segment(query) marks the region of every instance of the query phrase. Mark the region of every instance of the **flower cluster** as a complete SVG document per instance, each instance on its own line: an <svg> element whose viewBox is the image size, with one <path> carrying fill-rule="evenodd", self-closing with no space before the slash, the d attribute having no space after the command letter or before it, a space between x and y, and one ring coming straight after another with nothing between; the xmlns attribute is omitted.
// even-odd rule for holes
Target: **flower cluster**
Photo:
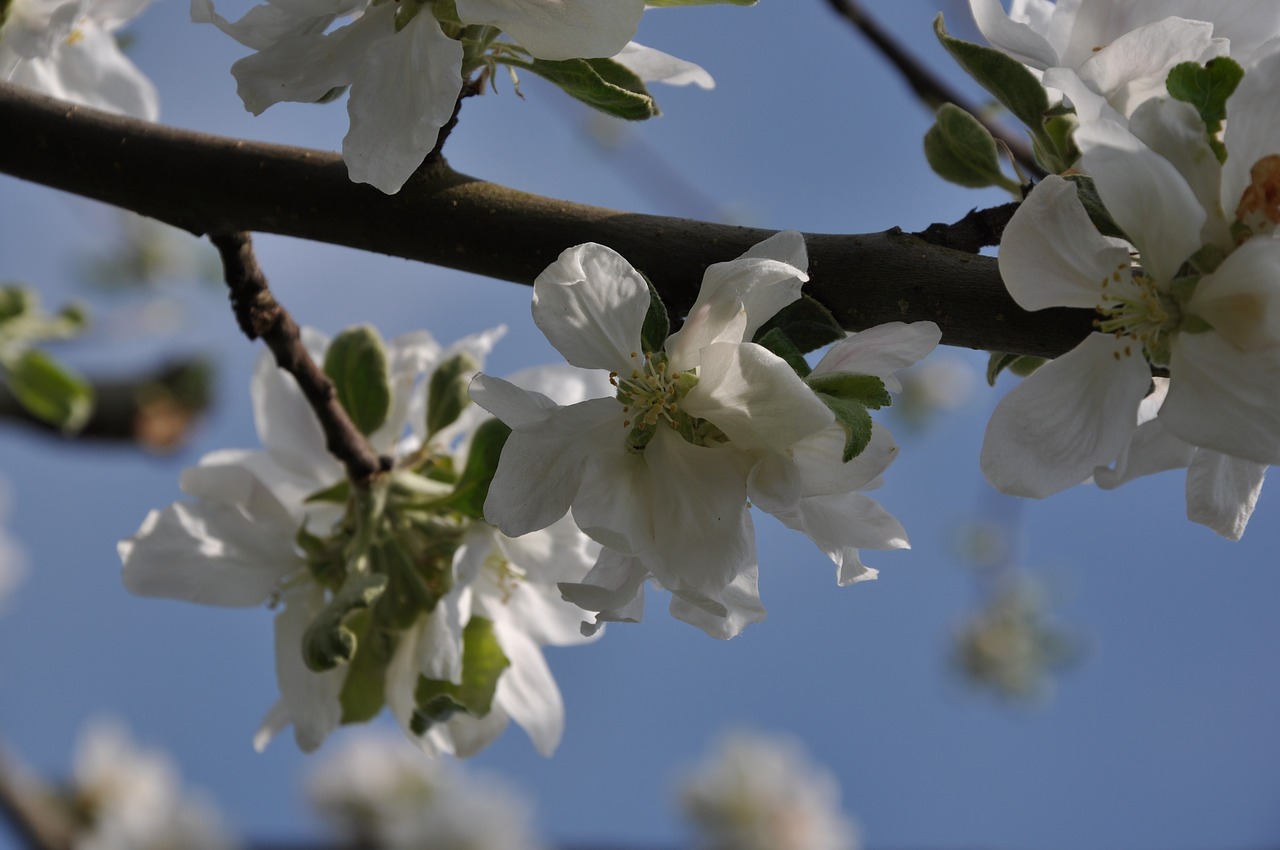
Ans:
<svg viewBox="0 0 1280 850"><path fill-rule="evenodd" d="M397 193L431 150L454 113L465 80L480 72L492 76L497 63L541 73L588 101L596 88L615 97L639 96L646 81L711 88L712 80L702 68L630 41L646 6L642 0L483 0L380 2L365 0L307 0L303 2L267 2L233 23L216 13L212 0L191 0L192 20L214 24L256 53L237 61L232 68L244 106L256 115L279 101L316 102L332 98L349 86L350 129L342 145L351 180L372 185L386 193ZM567 67L553 63L613 57L612 72L589 64ZM345 16L354 20L336 28L332 24ZM504 33L517 43L498 40Z"/></svg>
<svg viewBox="0 0 1280 850"><path fill-rule="evenodd" d="M1044 70L1044 83L1063 91L1075 109L1077 160L1068 177L1050 175L1030 192L1005 231L999 258L1000 272L1013 298L1028 311L1063 306L1097 310L1096 331L1068 354L1042 367L1003 399L993 415L981 455L987 479L1004 492L1042 498L1090 478L1107 488L1159 471L1186 467L1188 517L1233 540L1243 534L1269 465L1280 460L1280 244L1275 233L1280 216L1280 124L1272 84L1280 73L1280 40L1263 41L1280 31L1280 8L1268 3L1178 4L1186 12L1204 7L1205 21L1161 17L1154 3L1115 4L1037 5L1029 23L1008 23L974 0L978 21L992 42Z"/></svg>
<svg viewBox="0 0 1280 850"><path fill-rule="evenodd" d="M889 403L887 389L899 389L892 373L929 353L940 337L932 323L886 325L837 343L812 372L798 355L788 360L755 340L771 317L799 298L808 259L801 234L784 231L735 260L711 266L682 328L668 336L667 313L647 280L617 253L602 245L587 244L568 249L534 281L533 320L571 365L609 371L614 394L565 407L494 377L478 375L472 385L472 398L512 428L484 508L486 517L510 536L548 527L571 511L574 522L605 548L586 579L560 585L566 597L605 620L638 621L643 609L643 586L648 578L672 592L671 613L718 638L730 638L766 614L759 598L754 534L748 501L808 535L836 562L841 585L875 576L859 559L859 548L890 549L908 546L900 524L859 490L872 488L898 451L888 431L872 426L866 408Z"/></svg>
<svg viewBox="0 0 1280 850"><path fill-rule="evenodd" d="M158 96L152 82L123 55L116 41L115 31L141 12L150 0L124 0L120 2L101 2L97 0L3 0L0 4L0 80L26 86L63 99L109 111L154 121L158 116Z"/></svg>
<svg viewBox="0 0 1280 850"><path fill-rule="evenodd" d="M252 379L256 425L266 451L225 450L212 453L182 475L181 488L193 498L150 513L136 536L119 544L125 587L136 593L216 605L277 607L275 650L280 697L254 742L260 748L284 726L292 725L300 748L312 751L338 724L368 720L387 705L410 737L428 752L467 755L488 744L512 718L527 730L540 752L551 753L561 737L564 706L539 646L581 643L577 610L560 600L556 582L582 580L599 549L567 521L514 540L479 519L479 505L505 428L466 404L465 385L502 330L474 335L444 351L423 332L382 344L368 328L356 328L330 342L317 333L304 330L306 347L335 374L355 374L347 389L363 393L357 416L375 450L396 460L368 489L349 486L337 461L326 452L323 432L294 381L265 354ZM557 371L517 377L545 392L582 397L586 384ZM381 386L383 418L366 419Z"/></svg>

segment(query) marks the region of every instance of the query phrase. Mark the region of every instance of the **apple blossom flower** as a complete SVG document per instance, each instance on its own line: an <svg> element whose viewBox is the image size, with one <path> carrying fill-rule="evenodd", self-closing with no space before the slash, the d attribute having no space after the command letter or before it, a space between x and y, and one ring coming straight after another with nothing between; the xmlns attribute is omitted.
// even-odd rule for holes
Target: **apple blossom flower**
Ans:
<svg viewBox="0 0 1280 850"><path fill-rule="evenodd" d="M582 582L561 584L565 598L599 614L587 633L604 621L639 621L643 606L643 585L649 578L672 593L671 614L717 637L728 638L762 618L753 527L747 499L809 535L839 564L841 584L870 576L857 557L857 547L898 548L907 545L900 525L874 503L853 491L873 486L897 451L887 433L876 427L864 456L841 465L846 436L831 410L782 358L751 340L757 329L799 294L808 261L801 235L783 231L733 261L710 266L683 328L664 339L644 340L649 315L662 306L651 301L648 282L617 253L597 243L569 248L534 281L534 321L572 366L610 370L615 395L564 406L481 373L472 383L472 399L512 427L485 505L485 517L513 537L546 526L571 512L575 523L605 548L591 573ZM891 340L895 333L860 335L836 346L814 375L844 373L856 360L861 374L887 376L937 343L921 347L916 331L904 342Z"/></svg>
<svg viewBox="0 0 1280 850"><path fill-rule="evenodd" d="M289 724L301 749L314 750L337 725L371 716L386 701L410 737L426 752L470 755L494 739L512 718L527 729L539 750L548 754L558 743L563 723L563 703L539 646L580 643L578 610L560 600L555 582L582 578L598 549L567 522L514 541L483 522L470 521L442 501L453 486L437 480L450 469L463 471L478 415L464 410L456 422L429 435L424 431L426 388L417 379L460 356L478 365L504 329L468 337L444 351L425 333L409 334L387 344L390 397L386 422L368 437L375 451L400 458L388 481L387 523L370 555L375 573L345 567L350 521L332 493L345 482L341 465L326 452L323 432L295 383L265 353L255 372L252 389L255 419L265 451L226 450L212 453L182 475L181 488L194 499L149 514L136 536L119 544L125 586L134 593L228 606L277 605L275 651L280 697L254 740L258 749ZM357 645L379 654L370 664L385 666L385 681L371 693L347 677L353 663L318 665L312 658L311 630L348 590L352 574L367 580L385 575L386 589ZM498 663L491 704L476 712L474 706L447 698L431 716L419 716L418 696L425 676L447 694L468 673L463 661L473 646L488 647L487 661ZM329 341L307 329L302 339L315 358L323 355ZM339 552L336 565L326 552Z"/></svg>
<svg viewBox="0 0 1280 850"><path fill-rule="evenodd" d="M87 826L75 837L75 850L164 850L178 846L195 850L230 850L238 845L227 834L218 814L203 797L182 792L176 767L160 752L139 750L119 724L99 719L86 728L77 747L73 773L73 786L77 808L87 813Z"/></svg>
<svg viewBox="0 0 1280 850"><path fill-rule="evenodd" d="M114 32L143 10L150 0L7 0L0 4L0 80L32 88L52 96L104 110L153 121L158 117L158 97L153 83L120 51Z"/></svg>
<svg viewBox="0 0 1280 850"><path fill-rule="evenodd" d="M336 752L320 763L311 773L306 787L313 806L353 845L407 850L428 846L442 850L467 850L480 847L525 850L542 846L532 835L530 803L507 785L490 776L466 774L454 764L428 759L383 735L368 733L347 738Z"/></svg>
<svg viewBox="0 0 1280 850"><path fill-rule="evenodd" d="M1045 497L1118 463L1098 481L1106 486L1163 468L1189 466L1188 514L1228 537L1239 537L1257 496L1264 466L1280 461L1280 331L1276 281L1280 279L1280 241L1273 236L1278 215L1272 200L1280 154L1280 115L1272 104L1271 83L1280 71L1280 54L1272 53L1253 65L1226 104L1230 118L1222 138L1228 165L1220 166L1209 145L1203 122L1189 104L1157 98L1137 109L1128 127L1105 117L1083 123L1077 133L1085 169L1093 178L1109 213L1131 242L1104 237L1095 229L1070 182L1052 175L1037 187L1014 215L1002 242L999 267L1012 296L1027 310L1063 305L1098 309L1097 331L1066 355L1044 366L1006 396L993 415L982 452L983 471L996 488L1018 495ZM1169 385L1153 385L1151 363L1168 368ZM1158 416L1140 409L1155 387L1159 391Z"/></svg>
<svg viewBox="0 0 1280 850"><path fill-rule="evenodd" d="M644 80L712 87L711 77L700 67L630 41L644 10L644 0L520 0L457 0L457 22L438 20L431 4L370 3L366 0L308 0L299 4L270 0L233 23L217 13L211 0L191 0L192 20L213 24L256 52L231 66L244 107L256 114L281 101L317 102L349 86L348 111L351 125L342 147L351 180L370 184L387 193L397 193L436 144L442 127L451 119L465 79L481 65L499 30L510 36L524 53L541 60L614 57ZM335 21L353 15L353 21L333 29Z"/></svg>
<svg viewBox="0 0 1280 850"><path fill-rule="evenodd" d="M857 850L860 846L855 825L841 810L839 786L833 774L807 757L798 741L783 737L740 732L727 736L700 770L685 782L681 794L682 809L694 831L697 850Z"/></svg>
<svg viewBox="0 0 1280 850"><path fill-rule="evenodd" d="M1165 82L1171 68L1184 61L1200 63L1227 53L1245 63L1264 43L1280 34L1280 7L1269 0L1238 0L1226 4L1217 0L1070 0L1055 4L1046 0L1014 0L1007 14L998 0L970 0L970 7L980 31L991 45L1035 70L1045 72L1045 85L1063 90L1063 80L1076 77L1086 89L1102 96L1113 108L1126 117L1147 100L1166 94Z"/></svg>

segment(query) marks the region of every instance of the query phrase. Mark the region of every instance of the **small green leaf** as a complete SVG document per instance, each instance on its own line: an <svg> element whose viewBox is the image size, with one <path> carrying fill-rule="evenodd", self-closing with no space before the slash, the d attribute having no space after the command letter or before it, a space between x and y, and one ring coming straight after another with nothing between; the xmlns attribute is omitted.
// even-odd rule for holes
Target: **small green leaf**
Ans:
<svg viewBox="0 0 1280 850"><path fill-rule="evenodd" d="M66 433L74 433L85 425L93 411L94 395L92 387L83 379L61 365L55 360L39 350L27 349L6 363L9 387L19 403L38 419L58 427Z"/></svg>
<svg viewBox="0 0 1280 850"><path fill-rule="evenodd" d="M484 519L483 510L488 491L499 462L503 447L512 430L498 419L489 419L482 423L476 430L471 443L466 465L451 496L446 501L444 505L474 519Z"/></svg>
<svg viewBox="0 0 1280 850"><path fill-rule="evenodd" d="M463 632L463 648L461 684L440 680L419 679L415 693L417 708L411 722L411 730L418 735L425 734L433 723L446 721L456 713L461 712L473 717L484 717L490 712L499 677L510 664L499 643L490 620L473 615Z"/></svg>
<svg viewBox="0 0 1280 850"><path fill-rule="evenodd" d="M656 104L640 77L620 63L606 58L557 60L521 59L509 54L495 56L496 61L529 71L543 77L561 88L569 95L595 108L620 118L631 120L644 120L660 114Z"/></svg>
<svg viewBox="0 0 1280 850"><path fill-rule="evenodd" d="M1000 373L1006 369L1021 377L1027 377L1046 362L1045 358L1001 352L991 352L989 360L986 375L989 386L994 386Z"/></svg>
<svg viewBox="0 0 1280 850"><path fill-rule="evenodd" d="M468 386L472 376L479 370L480 365L473 356L464 352L439 365L432 374L428 384L426 424L428 438L456 421L470 401Z"/></svg>
<svg viewBox="0 0 1280 850"><path fill-rule="evenodd" d="M641 330L641 341L643 353L655 353L663 350L669 333L670 324L668 312L662 300L660 295L647 276L642 275L647 285L650 297L650 303Z"/></svg>
<svg viewBox="0 0 1280 850"><path fill-rule="evenodd" d="M1091 221L1102 235L1128 240L1127 236L1110 215L1097 191L1094 179L1088 175L1074 174L1066 178L1075 184L1078 198L1085 209Z"/></svg>
<svg viewBox="0 0 1280 850"><path fill-rule="evenodd" d="M924 150L928 163L939 177L965 187L980 188L989 186L1016 187L1000 168L998 149L990 132L975 118L966 111L948 102L938 110L934 124L924 137Z"/></svg>
<svg viewBox="0 0 1280 850"><path fill-rule="evenodd" d="M944 47L962 67L1016 117L1038 135L1042 134L1044 113L1049 109L1048 98L1039 80L1021 63L1000 51L954 38L946 32L943 16L940 12L934 22L935 33Z"/></svg>
<svg viewBox="0 0 1280 850"><path fill-rule="evenodd" d="M321 672L351 660L358 648L357 634L345 623L347 619L358 611L370 607L380 596L388 585L386 576L365 572L348 572L341 589L305 631L303 638L303 654L305 662L312 671Z"/></svg>
<svg viewBox="0 0 1280 850"><path fill-rule="evenodd" d="M873 424L867 408L877 409L891 404L892 400L880 377L841 372L806 378L806 382L835 415L837 422L846 431L846 441L842 459L846 463L864 451L870 440Z"/></svg>
<svg viewBox="0 0 1280 850"><path fill-rule="evenodd" d="M757 330L753 340L760 345L766 335L775 329L781 330L789 342L802 354L810 352L829 344L844 339L847 335L845 330L826 307L809 295L802 294L800 298L783 308Z"/></svg>
<svg viewBox="0 0 1280 850"><path fill-rule="evenodd" d="M347 621L347 626L356 637L358 650L350 661L339 698L342 711L340 720L344 724L366 722L377 716L385 702L385 683L386 673L396 646L396 635L383 629L367 609L355 612Z"/></svg>
<svg viewBox="0 0 1280 850"><path fill-rule="evenodd" d="M0 288L0 324L19 317L33 310L35 306L35 300L34 293L27 288L16 284L9 284Z"/></svg>
<svg viewBox="0 0 1280 850"><path fill-rule="evenodd" d="M762 336L758 336L756 343L782 358L801 378L807 377L811 370L803 355L780 328L772 328Z"/></svg>
<svg viewBox="0 0 1280 850"><path fill-rule="evenodd" d="M376 329L369 325L361 325L342 331L331 343L325 356L324 371L334 382L339 401L362 434L371 434L385 422L390 408L391 395L386 348Z"/></svg>
<svg viewBox="0 0 1280 850"><path fill-rule="evenodd" d="M1231 58L1223 56L1212 59L1202 66L1194 62L1184 62L1173 67L1167 78L1167 87L1171 97L1191 104L1201 116L1210 135L1216 134L1221 128L1226 116L1226 101L1244 77L1244 69Z"/></svg>

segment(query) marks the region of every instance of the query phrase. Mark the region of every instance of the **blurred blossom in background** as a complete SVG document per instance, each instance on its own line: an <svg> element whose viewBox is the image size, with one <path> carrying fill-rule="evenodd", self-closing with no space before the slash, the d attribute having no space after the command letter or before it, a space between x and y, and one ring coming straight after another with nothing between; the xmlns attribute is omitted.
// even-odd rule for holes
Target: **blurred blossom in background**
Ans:
<svg viewBox="0 0 1280 850"><path fill-rule="evenodd" d="M860 845L854 823L842 812L839 786L833 774L810 759L799 742L788 736L770 736L749 732L734 732L724 737L703 765L684 783L681 793L681 806L694 835L694 846L700 850L858 850Z"/></svg>

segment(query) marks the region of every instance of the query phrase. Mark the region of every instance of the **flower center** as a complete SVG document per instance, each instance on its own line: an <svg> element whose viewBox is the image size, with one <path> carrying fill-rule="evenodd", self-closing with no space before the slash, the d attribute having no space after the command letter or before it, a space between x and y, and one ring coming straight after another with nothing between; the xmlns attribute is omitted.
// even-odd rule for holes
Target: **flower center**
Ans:
<svg viewBox="0 0 1280 850"><path fill-rule="evenodd" d="M498 587L502 594L502 601L505 605L510 602L512 595L521 582L527 578L527 571L518 566L511 563L507 558L500 554L496 547L485 560L484 567L493 571Z"/></svg>
<svg viewBox="0 0 1280 850"><path fill-rule="evenodd" d="M1169 337L1177 328L1182 313L1172 298L1162 293L1154 280L1126 264L1101 281L1101 302L1095 308L1100 315L1093 325L1101 332L1114 335L1117 339L1128 338L1141 345L1151 362L1160 364L1167 363Z"/></svg>
<svg viewBox="0 0 1280 850"><path fill-rule="evenodd" d="M1240 242L1252 235L1272 232L1280 222L1280 155L1273 154L1259 160L1251 169L1251 184L1243 193L1236 211L1237 224L1247 230L1244 234L1237 233Z"/></svg>

